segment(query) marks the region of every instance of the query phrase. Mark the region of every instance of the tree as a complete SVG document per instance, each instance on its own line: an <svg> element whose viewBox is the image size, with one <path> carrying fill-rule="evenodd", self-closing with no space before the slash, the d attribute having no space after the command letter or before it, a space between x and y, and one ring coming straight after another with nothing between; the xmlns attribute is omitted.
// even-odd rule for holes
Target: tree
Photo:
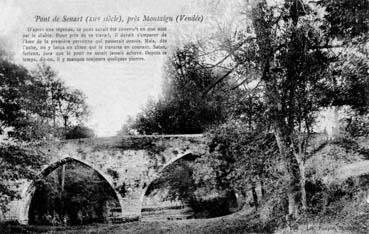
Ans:
<svg viewBox="0 0 369 234"><path fill-rule="evenodd" d="M63 125L66 130L69 127L71 123L78 123L85 118L88 114L88 108L85 102L86 96L79 90L73 90L68 88L60 89L57 95L57 111L58 115L63 121Z"/></svg>
<svg viewBox="0 0 369 234"><path fill-rule="evenodd" d="M163 85L163 97L156 101L149 101L146 105L145 109L137 116L130 128L137 129L140 133L153 134L151 133L172 134L199 133L203 132L207 127L225 120L228 114L226 106L231 106L229 95L230 85L225 82L221 82L215 91L210 95L205 97L201 94L205 88L214 82L215 78L212 69L207 67L205 63L200 59L199 52L199 48L193 44L188 44L174 52L173 55L169 57L168 62L165 68L165 79Z"/></svg>
<svg viewBox="0 0 369 234"><path fill-rule="evenodd" d="M32 179L44 161L44 158L42 153L25 146L30 144L30 139L34 137L33 132L29 130L33 123L32 117L39 114L34 107L37 103L41 102L40 96L36 95L40 90L39 84L29 73L26 69L11 62L6 57L0 56L0 135L8 135L13 138L13 142L0 142L0 164L1 170L0 175L1 179L0 184L0 209L4 214L7 209L7 203L19 196L14 189L18 180L23 179Z"/></svg>
<svg viewBox="0 0 369 234"><path fill-rule="evenodd" d="M56 136L57 131L62 125L64 128L64 132L72 125L77 125L88 116L89 113L84 94L79 90L69 88L61 80L56 77L56 73L49 66L42 64L38 66L38 70L31 73L24 68L5 59L1 59L0 70L1 68L1 76L0 85L2 92L0 95L0 134L7 130L10 136L28 141L49 138L50 133Z"/></svg>
<svg viewBox="0 0 369 234"><path fill-rule="evenodd" d="M59 107L64 115L71 115L73 118L80 119L82 114L79 107L85 107L84 98L80 91L69 91L61 81L55 82L54 78L55 74L49 66L45 71L46 77L38 77L23 67L16 64L10 60L8 56L0 55L0 135L8 137L7 141L0 141L0 165L1 169L0 176L2 178L0 182L0 207L3 213L6 211L6 206L8 202L18 197L17 191L17 182L22 179L33 179L40 168L45 162L45 155L37 150L37 144L50 138L49 133L55 132L55 125L50 124L56 115L56 99L62 103ZM57 97L55 94L60 90L67 90ZM73 103L64 108L63 103Z"/></svg>
<svg viewBox="0 0 369 234"><path fill-rule="evenodd" d="M64 128L63 132L66 133L72 125L77 125L79 124L88 117L89 113L88 107L86 103L86 96L79 90L68 87L62 80L58 78L56 72L49 66L45 64L38 64L37 70L32 73L42 85L44 89L43 92L44 99L43 106L40 107L45 113L46 120L52 120L54 135L56 135L57 131L60 127Z"/></svg>
<svg viewBox="0 0 369 234"><path fill-rule="evenodd" d="M209 133L210 142L209 147L210 154L198 160L200 167L206 165L212 169L200 170L196 178L207 178L202 184L216 188L220 190L237 191L246 196L247 191L252 191L255 206L258 206L258 198L256 194L256 185L260 185L264 197L266 187L277 189L274 185L278 184L278 170L274 168L279 162L278 148L275 139L266 125L260 125L256 128L249 128L249 123L238 120L230 120L223 124L212 129ZM208 171L213 171L213 175Z"/></svg>
<svg viewBox="0 0 369 234"><path fill-rule="evenodd" d="M32 115L38 115L40 113L36 106L40 103L42 103L42 96L37 94L42 93L42 88L35 78L30 75L26 69L11 62L1 57L0 62L0 77L1 75L0 84L1 89L0 100L0 135L7 131L9 135L13 136L17 138L28 139L30 138L29 132L24 130L32 123Z"/></svg>
<svg viewBox="0 0 369 234"><path fill-rule="evenodd" d="M285 168L284 183L285 193L288 198L288 217L293 218L298 216L298 208L301 204L302 211L306 210L305 173L304 163L307 156L306 152L311 134L315 116L321 107L336 105L352 105L356 102L355 98L349 98L358 94L366 94L367 80L368 71L367 60L362 54L360 44L367 35L367 22L369 14L368 3L364 1L319 1L315 3L306 3L300 0L288 0L269 4L263 0L252 2L252 6L244 10L251 23L243 32L239 32L234 45L226 47L234 62L225 74L212 85L216 84L240 69L244 70L245 81L249 79L254 70L258 70L253 79L262 83L262 94L266 109L265 114L272 128L279 150L280 155L284 162ZM357 63L354 59L350 59L349 65L350 69L345 71L339 69L338 64L346 59L348 46L353 57L360 58L363 62ZM321 6L326 7L325 15L321 18L317 10L323 10ZM361 98L359 106L365 108L367 102ZM338 33L344 38L336 44ZM204 90L206 94L213 87L211 86Z"/></svg>
<svg viewBox="0 0 369 234"><path fill-rule="evenodd" d="M38 150L27 149L23 147L15 145L10 145L0 144L0 166L2 169L0 172L0 177L2 178L0 184L0 209L4 214L7 210L7 204L16 198L19 198L19 194L13 189L17 186L16 181L23 179L31 179L35 178L37 169L39 171L41 166L45 161L42 152L36 151Z"/></svg>
<svg viewBox="0 0 369 234"><path fill-rule="evenodd" d="M325 16L326 24L324 24L324 28L330 37L333 38L345 39L347 43L348 42L353 42L353 38L359 37L361 39L357 42L363 43L367 38L367 33L369 29L369 20L368 15L369 9L369 5L368 1L364 0L336 0L338 1L330 0L320 0L315 3L325 8L327 14Z"/></svg>

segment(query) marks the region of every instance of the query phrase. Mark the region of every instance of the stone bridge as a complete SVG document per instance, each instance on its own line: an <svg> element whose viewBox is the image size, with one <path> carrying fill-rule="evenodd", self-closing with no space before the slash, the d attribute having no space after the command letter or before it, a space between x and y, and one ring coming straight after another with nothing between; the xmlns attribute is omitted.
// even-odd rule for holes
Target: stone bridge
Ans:
<svg viewBox="0 0 369 234"><path fill-rule="evenodd" d="M157 178L159 174L165 167L189 154L194 155L200 155L208 152L207 143L207 138L200 134L198 135L166 135L132 136L72 140L51 143L42 147L42 151L46 152L48 162L39 173L39 177L45 177L50 173L66 163L73 161L78 162L91 168L101 175L111 186L114 190L120 203L121 213L121 217L140 217L143 199L147 188L153 180ZM0 219L15 220L23 224L28 224L28 214L32 198L36 188L34 181L23 181L19 183L20 199L10 203L8 212L4 215ZM124 193L119 189L125 185Z"/></svg>

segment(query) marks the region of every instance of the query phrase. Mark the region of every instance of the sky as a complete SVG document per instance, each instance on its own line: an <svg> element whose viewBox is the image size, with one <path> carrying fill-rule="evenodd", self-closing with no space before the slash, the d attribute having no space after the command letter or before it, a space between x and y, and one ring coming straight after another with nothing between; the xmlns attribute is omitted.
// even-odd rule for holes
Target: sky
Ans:
<svg viewBox="0 0 369 234"><path fill-rule="evenodd" d="M169 32L169 48L174 48L182 43L211 35L213 31L225 26L228 22L232 22L237 9L233 4L239 4L240 0L229 1L191 0L187 1L179 0L83 0L0 0L0 38L7 48L14 56L15 62L21 64L30 69L34 68L36 64L23 63L21 59L22 47L22 34L26 27L34 26L34 16L39 15L43 16L64 15L104 16L109 15L140 15L144 14L159 15L197 14L204 16L204 21L200 23L174 24L167 24ZM156 99L160 94L163 74L162 70L165 57L155 57L144 62L134 63L125 63L121 62L109 63L100 62L96 63L50 63L51 67L57 72L59 77L65 81L68 86L82 90L87 97L87 102L92 113L86 125L92 128L98 136L108 136L115 135L126 121L128 116L135 116L140 110L149 98Z"/></svg>

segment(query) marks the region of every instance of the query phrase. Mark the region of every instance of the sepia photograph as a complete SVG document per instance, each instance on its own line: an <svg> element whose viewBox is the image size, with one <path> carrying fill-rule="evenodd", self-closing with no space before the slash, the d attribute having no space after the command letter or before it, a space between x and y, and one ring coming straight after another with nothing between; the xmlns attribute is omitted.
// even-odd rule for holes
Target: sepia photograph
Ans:
<svg viewBox="0 0 369 234"><path fill-rule="evenodd" d="M53 233L145 234L159 233L178 234L207 233L344 234L369 233L369 0L76 0L0 0L0 234Z"/></svg>

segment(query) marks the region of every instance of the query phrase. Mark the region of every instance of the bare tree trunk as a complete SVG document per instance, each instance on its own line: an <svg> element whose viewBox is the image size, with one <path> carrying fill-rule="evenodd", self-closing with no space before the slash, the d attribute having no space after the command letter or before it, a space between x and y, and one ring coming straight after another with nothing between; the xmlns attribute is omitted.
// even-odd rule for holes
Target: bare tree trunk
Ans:
<svg viewBox="0 0 369 234"><path fill-rule="evenodd" d="M297 194L300 188L299 183L300 179L299 170L299 166L294 154L293 155L293 150L288 142L288 136L283 136L283 130L276 128L275 133L276 140L279 148L280 153L284 160L284 169L286 173L285 176L285 189L288 200L288 213L289 219L293 220L297 218L298 213L298 209Z"/></svg>
<svg viewBox="0 0 369 234"><path fill-rule="evenodd" d="M260 180L261 194L261 199L264 199L265 195L265 192L264 183L262 179Z"/></svg>
<svg viewBox="0 0 369 234"><path fill-rule="evenodd" d="M322 213L325 214L326 214L329 203L329 196L328 191L325 191L323 194L323 204Z"/></svg>
<svg viewBox="0 0 369 234"><path fill-rule="evenodd" d="M250 107L248 120L249 130L252 131L252 110L253 112L252 107L252 97L250 97L249 107Z"/></svg>
<svg viewBox="0 0 369 234"><path fill-rule="evenodd" d="M256 191L256 186L254 182L252 184L252 190L253 202L256 209L258 209L258 199Z"/></svg>
<svg viewBox="0 0 369 234"><path fill-rule="evenodd" d="M52 86L51 89L51 95L52 109L53 127L53 134L55 138L56 136L56 111L54 101L54 94Z"/></svg>
<svg viewBox="0 0 369 234"><path fill-rule="evenodd" d="M305 164L303 160L303 156L300 154L296 154L295 156L299 166L300 174L300 184L301 200L302 210L304 213L307 209L307 205L306 190L306 181L305 168Z"/></svg>
<svg viewBox="0 0 369 234"><path fill-rule="evenodd" d="M288 215L289 215L291 219L296 219L297 208L296 199L296 194L292 192L289 192L287 196L288 196Z"/></svg>
<svg viewBox="0 0 369 234"><path fill-rule="evenodd" d="M62 165L61 180L61 190L62 194L64 192L65 182L65 164Z"/></svg>
<svg viewBox="0 0 369 234"><path fill-rule="evenodd" d="M301 187L301 198L302 208L304 212L307 210L307 203L306 186L305 188L306 184L306 180L305 171L304 165L302 169L300 169L301 177L301 183L300 181Z"/></svg>

